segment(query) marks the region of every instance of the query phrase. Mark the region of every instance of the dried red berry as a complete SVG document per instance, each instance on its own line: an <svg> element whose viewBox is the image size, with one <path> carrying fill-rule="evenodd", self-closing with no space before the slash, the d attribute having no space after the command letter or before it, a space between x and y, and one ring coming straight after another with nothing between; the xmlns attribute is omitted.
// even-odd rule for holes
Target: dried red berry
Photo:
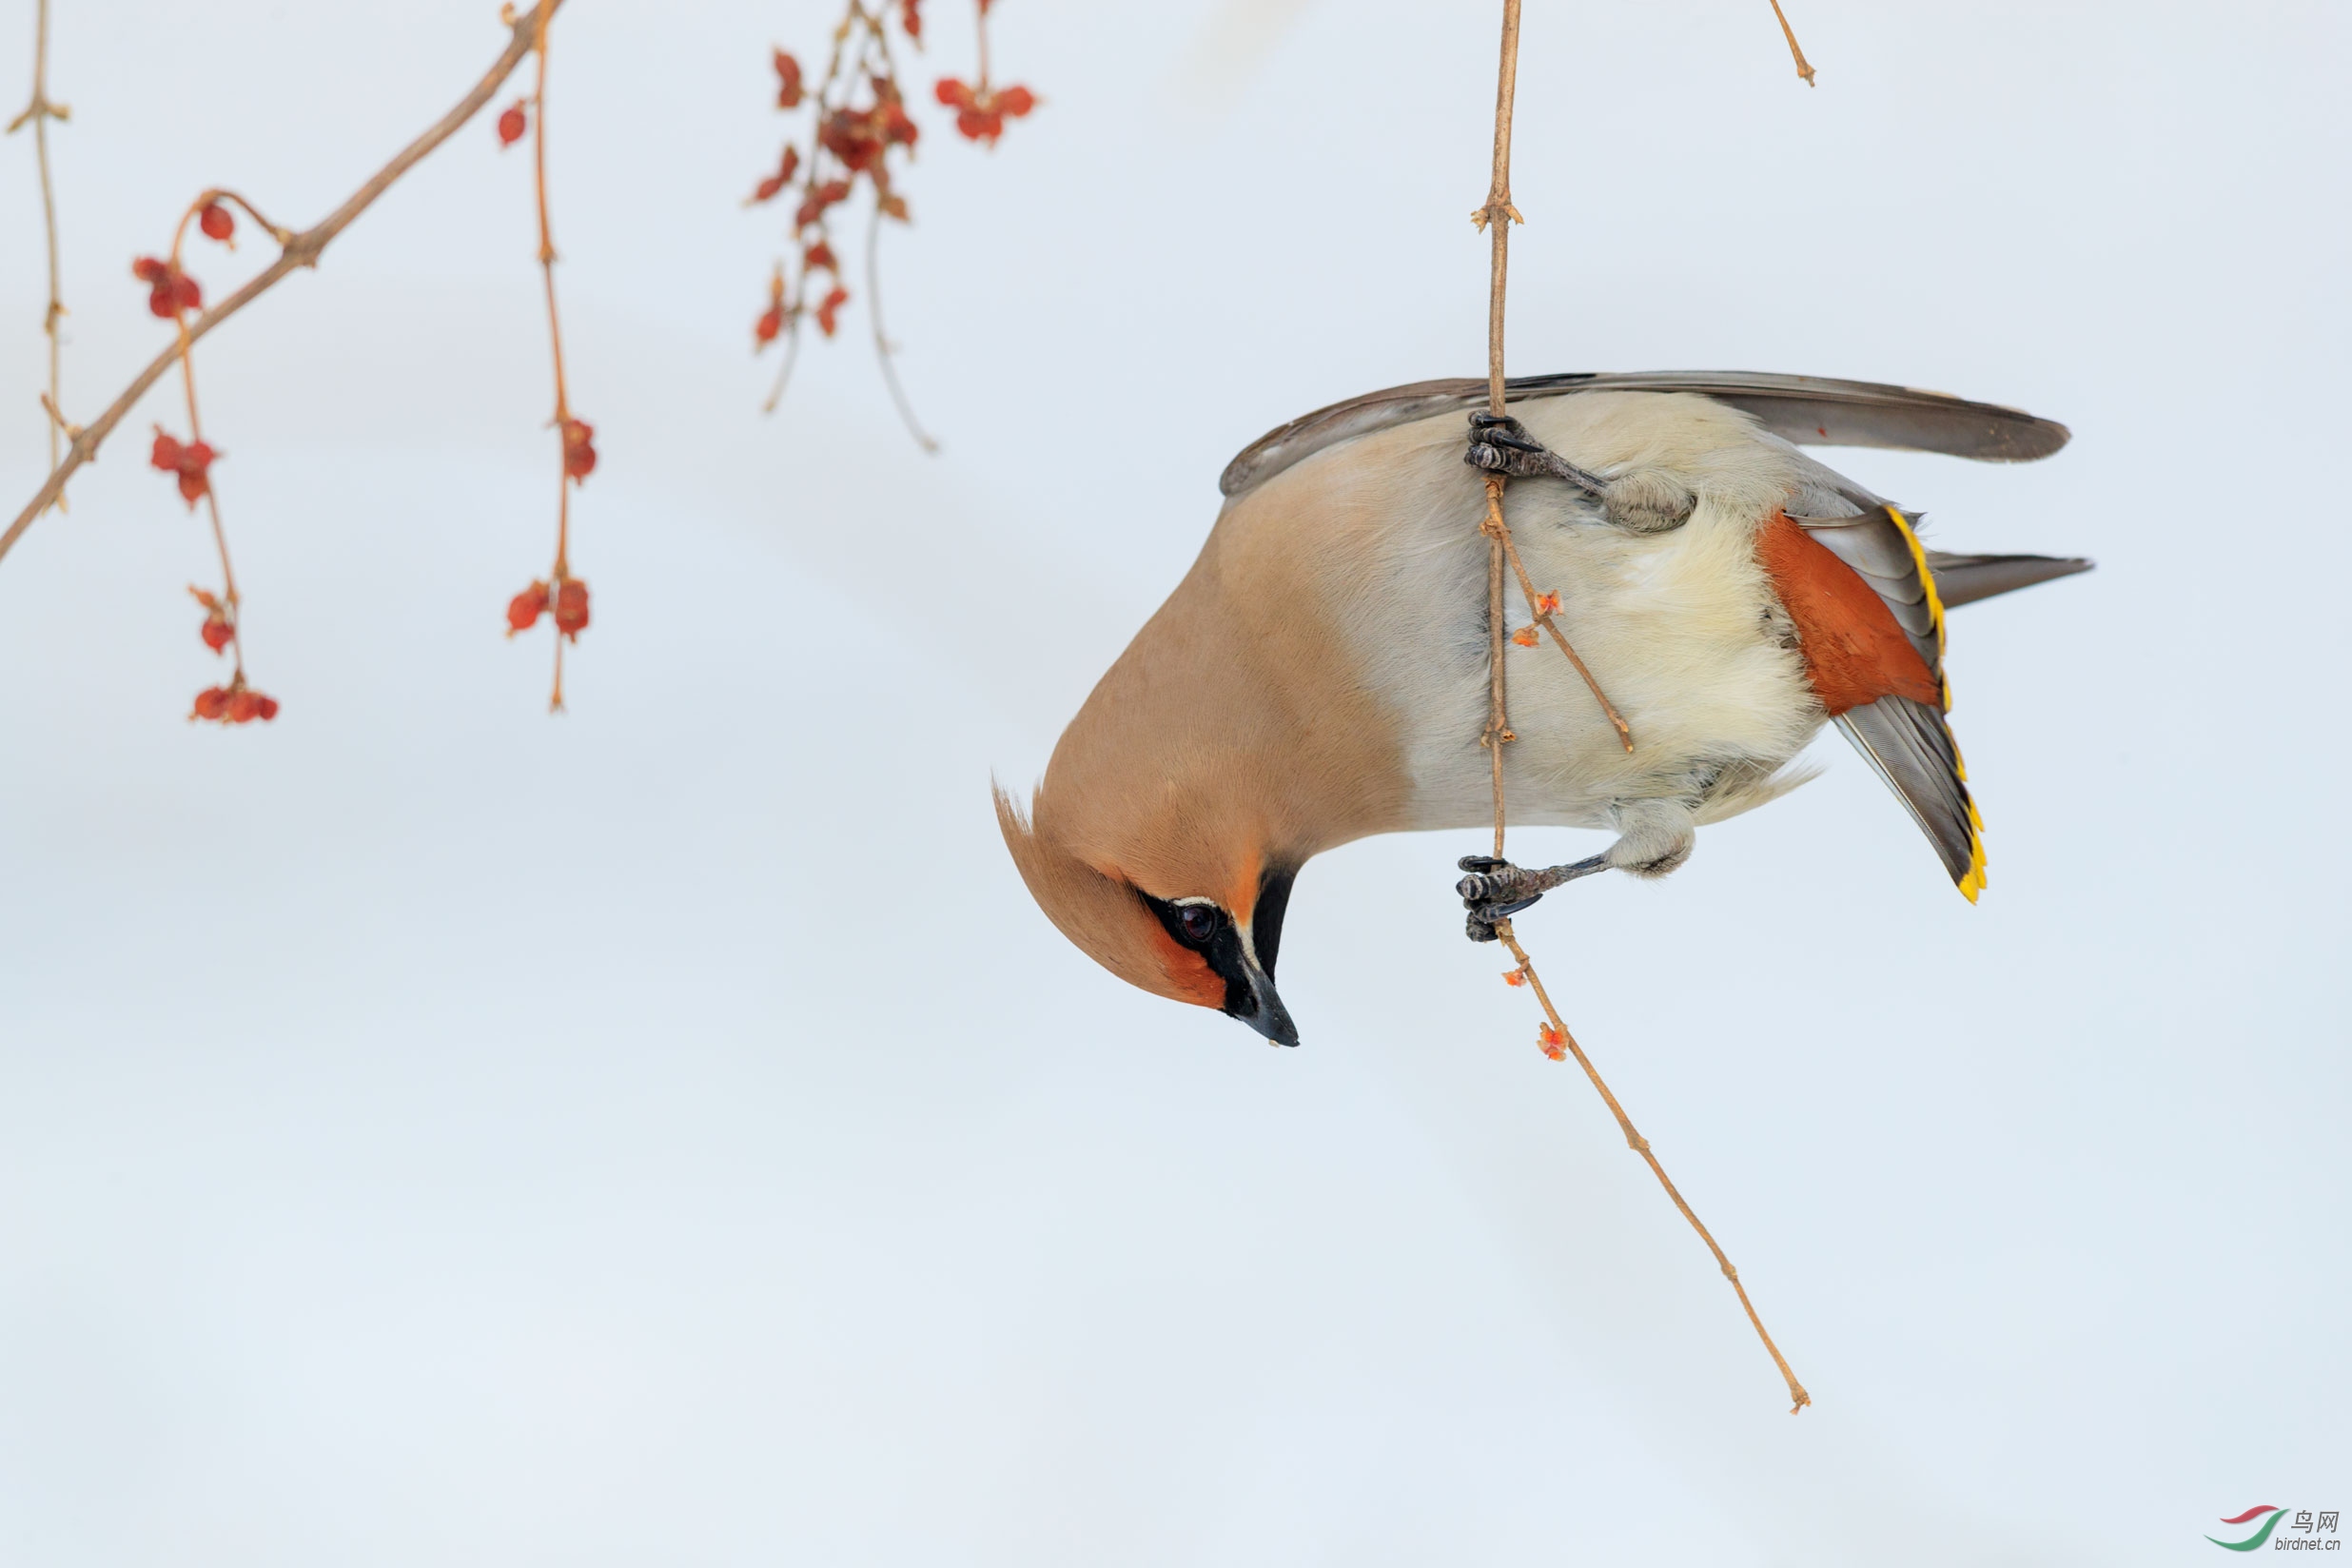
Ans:
<svg viewBox="0 0 2352 1568"><path fill-rule="evenodd" d="M151 451L150 465L158 470L176 474L180 492L191 507L208 492L208 466L220 454L202 441L183 444L156 426L156 438Z"/></svg>
<svg viewBox="0 0 2352 1568"><path fill-rule="evenodd" d="M941 105L958 109L957 129L968 139L993 145L1002 134L1005 119L1024 117L1034 109L1038 101L1030 89L1017 86L997 89L970 86L954 78L940 79L933 91Z"/></svg>
<svg viewBox="0 0 2352 1568"><path fill-rule="evenodd" d="M836 180L827 182L809 194L795 213L795 227L805 227L817 222L831 206L846 200L850 195L851 187L848 182Z"/></svg>
<svg viewBox="0 0 2352 1568"><path fill-rule="evenodd" d="M752 200L755 204L767 202L785 189L796 173L799 163L799 154L796 147L788 146L784 150L777 171L758 183Z"/></svg>
<svg viewBox="0 0 2352 1568"><path fill-rule="evenodd" d="M820 304L816 311L816 318L820 328L827 337L834 336L837 326L837 315L839 310L848 301L850 296L847 290L836 284Z"/></svg>
<svg viewBox="0 0 2352 1568"><path fill-rule="evenodd" d="M798 107L803 98L803 83L801 67L794 56L779 49L774 51L773 64L779 80L777 106L780 109L791 109Z"/></svg>
<svg viewBox="0 0 2352 1568"><path fill-rule="evenodd" d="M576 482L583 480L597 467L598 455L593 444L593 426L584 421L567 418L562 426L564 473Z"/></svg>
<svg viewBox="0 0 2352 1568"><path fill-rule="evenodd" d="M879 110L854 110L843 108L828 116L819 133L820 144L834 154L852 173L862 172L883 155L888 145L883 132Z"/></svg>
<svg viewBox="0 0 2352 1568"><path fill-rule="evenodd" d="M588 626L590 618L588 587L582 579L565 578L559 584L555 605L555 622L559 634L576 641L579 632Z"/></svg>
<svg viewBox="0 0 2352 1568"><path fill-rule="evenodd" d="M195 697L189 720L225 721L232 692L226 687L214 687L203 691Z"/></svg>
<svg viewBox="0 0 2352 1568"><path fill-rule="evenodd" d="M785 312L782 304L773 304L756 321L755 326L755 348L763 348L780 335L784 323Z"/></svg>
<svg viewBox="0 0 2352 1568"><path fill-rule="evenodd" d="M919 10L921 0L903 0L902 24L905 31L910 38L920 40L922 31L922 21Z"/></svg>
<svg viewBox="0 0 2352 1568"><path fill-rule="evenodd" d="M233 235L235 225L232 213L217 202L206 204L199 216L199 224L203 233L210 239L220 242L227 242Z"/></svg>
<svg viewBox="0 0 2352 1568"><path fill-rule="evenodd" d="M822 269L838 274L839 268L836 257L827 241L821 239L803 251L803 265L806 269Z"/></svg>
<svg viewBox="0 0 2352 1568"><path fill-rule="evenodd" d="M496 133L501 147L511 146L522 138L527 128L525 100L519 99L500 115L496 123Z"/></svg>
<svg viewBox="0 0 2352 1568"><path fill-rule="evenodd" d="M199 310L202 306L201 289L195 281L170 263L152 257L135 259L132 269L133 276L150 286L149 310L158 318L172 319L184 312Z"/></svg>
<svg viewBox="0 0 2352 1568"><path fill-rule="evenodd" d="M206 645L217 655L223 652L233 638L233 632L229 622L216 612L206 617L201 628L201 637Z"/></svg>
<svg viewBox="0 0 2352 1568"><path fill-rule="evenodd" d="M526 590L514 597L507 609L508 637L532 627L548 607L549 599L548 584L536 579Z"/></svg>
<svg viewBox="0 0 2352 1568"><path fill-rule="evenodd" d="M226 703L225 721L231 723L246 723L259 716L262 699L259 694L248 689L240 688L233 691Z"/></svg>

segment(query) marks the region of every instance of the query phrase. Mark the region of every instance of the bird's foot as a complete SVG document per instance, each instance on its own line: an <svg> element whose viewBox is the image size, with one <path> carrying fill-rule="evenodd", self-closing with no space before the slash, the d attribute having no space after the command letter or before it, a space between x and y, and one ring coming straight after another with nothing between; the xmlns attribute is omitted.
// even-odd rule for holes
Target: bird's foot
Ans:
<svg viewBox="0 0 2352 1568"><path fill-rule="evenodd" d="M1460 858L1458 868L1467 873L1455 885L1466 910L1466 935L1474 942L1497 941L1496 923L1532 907L1546 892L1568 882L1609 868L1606 854L1550 868L1524 869L1498 857L1472 854Z"/></svg>
<svg viewBox="0 0 2352 1568"><path fill-rule="evenodd" d="M1530 437L1517 419L1482 411L1470 414L1470 439L1463 461L1482 471L1524 479L1550 477L1562 479L1598 499L1606 489L1605 481L1578 468Z"/></svg>
<svg viewBox="0 0 2352 1568"><path fill-rule="evenodd" d="M1480 411L1470 414L1470 440L1463 458L1466 464L1483 471L1521 479L1551 477L1564 480L1600 502L1609 521L1631 532L1646 534L1669 531L1689 520L1696 498L1679 482L1654 469L1637 469L1609 480L1579 468L1531 437L1517 419Z"/></svg>

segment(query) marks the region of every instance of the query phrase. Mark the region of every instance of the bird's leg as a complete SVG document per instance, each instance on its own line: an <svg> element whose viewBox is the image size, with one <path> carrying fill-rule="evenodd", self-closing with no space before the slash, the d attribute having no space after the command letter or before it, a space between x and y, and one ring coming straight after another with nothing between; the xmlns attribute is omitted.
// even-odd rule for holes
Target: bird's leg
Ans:
<svg viewBox="0 0 2352 1568"><path fill-rule="evenodd" d="M1536 904L1545 892L1573 880L1608 869L1611 864L1606 853L1568 864L1543 869L1523 869L1497 857L1474 854L1461 857L1457 866L1467 874L1457 883L1456 891L1462 899L1466 910L1466 933L1473 942L1497 941L1496 924Z"/></svg>
<svg viewBox="0 0 2352 1568"><path fill-rule="evenodd" d="M1563 865L1538 869L1521 868L1499 857L1476 854L1461 857L1457 864L1465 874L1455 886L1466 911L1466 934L1474 943L1498 940L1497 924L1535 905L1544 893L1571 881L1615 868L1647 879L1665 875L1686 862L1695 846L1695 825L1690 805L1677 799L1635 799L1617 802L1610 811L1621 834L1604 853Z"/></svg>
<svg viewBox="0 0 2352 1568"><path fill-rule="evenodd" d="M1695 496L1673 478L1657 469L1636 469L1608 480L1581 469L1532 438L1517 419L1480 410L1469 415L1470 436L1463 461L1482 471L1524 479L1550 477L1564 480L1599 502L1610 522L1636 533L1658 533L1676 528L1687 521L1695 504Z"/></svg>

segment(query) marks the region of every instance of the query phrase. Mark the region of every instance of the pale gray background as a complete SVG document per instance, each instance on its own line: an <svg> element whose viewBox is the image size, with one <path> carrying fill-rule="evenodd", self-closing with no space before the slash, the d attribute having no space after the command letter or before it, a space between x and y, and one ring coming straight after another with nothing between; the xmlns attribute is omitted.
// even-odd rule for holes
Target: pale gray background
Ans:
<svg viewBox="0 0 2352 1568"><path fill-rule="evenodd" d="M541 716L547 641L501 642L504 599L546 563L554 497L525 165L480 122L200 359L259 682L286 703L275 727L225 735L181 720L213 673L182 585L211 578L203 532L143 458L157 395L0 574L0 1558L10 1564L2201 1563L2225 1513L2347 1504L2344 694L2345 8L1795 2L1821 87L1795 84L1764 0L1529 5L1512 342L1516 368L1735 366L1899 380L2016 403L2071 423L2074 445L2035 468L1843 454L1953 546L2090 552L2101 572L1955 617L1956 721L1989 823L1991 890L1970 910L1887 792L1833 738L1827 778L1704 839L1667 885L1582 884L1522 922L1572 1020L1737 1263L1819 1404L1796 1421L1727 1289L1574 1070L1537 1053L1534 1010L1460 934L1447 867L1471 838L1367 842L1307 871L1283 951L1302 1050L1125 989L1060 940L1027 900L995 836L986 779L1034 777L1062 721L1198 548L1230 452L1293 413L1374 385L1480 367L1494 4L1004 4L998 58L1048 100L991 157L931 127L886 258L906 378L947 449L919 461L882 399L858 305L771 421L747 345L777 221L736 205L779 144L766 49L817 46L831 12L813 0L672 7L580 0L558 28L554 184L578 396L605 457L579 501L578 562L598 595L565 720ZM499 47L490 4L57 3L72 409L87 414L165 339L125 268L213 180L306 223L456 96ZM10 511L39 479L39 254L29 146L0 145L0 487ZM935 0L930 76L969 68L968 13ZM10 111L32 29L21 0L0 30ZM200 255L216 293L259 255Z"/></svg>

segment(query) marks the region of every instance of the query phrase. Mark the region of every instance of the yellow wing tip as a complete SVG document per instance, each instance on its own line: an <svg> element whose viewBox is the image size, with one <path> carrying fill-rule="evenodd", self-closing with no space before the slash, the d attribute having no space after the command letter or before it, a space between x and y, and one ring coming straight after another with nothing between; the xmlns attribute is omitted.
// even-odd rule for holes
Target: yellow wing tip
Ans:
<svg viewBox="0 0 2352 1568"><path fill-rule="evenodd" d="M1986 856L1981 831L1971 833L1970 867L1957 883L1958 891L1972 905L1976 904L1981 892L1987 884Z"/></svg>

